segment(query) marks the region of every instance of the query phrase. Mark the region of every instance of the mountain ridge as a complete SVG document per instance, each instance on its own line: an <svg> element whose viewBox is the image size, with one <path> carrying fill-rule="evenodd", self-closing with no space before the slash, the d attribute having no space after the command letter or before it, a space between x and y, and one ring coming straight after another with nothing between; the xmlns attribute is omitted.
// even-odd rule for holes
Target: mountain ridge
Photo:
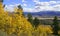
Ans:
<svg viewBox="0 0 60 36"><path fill-rule="evenodd" d="M24 12L25 16L26 15L29 13L31 13L33 17L34 16L60 16L60 11L42 11L38 12Z"/></svg>

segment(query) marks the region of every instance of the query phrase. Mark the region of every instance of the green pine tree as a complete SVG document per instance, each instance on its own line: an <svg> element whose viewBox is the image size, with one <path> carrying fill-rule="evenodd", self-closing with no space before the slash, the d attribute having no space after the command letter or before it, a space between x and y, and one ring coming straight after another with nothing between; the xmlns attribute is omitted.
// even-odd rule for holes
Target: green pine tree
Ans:
<svg viewBox="0 0 60 36"><path fill-rule="evenodd" d="M58 35L58 20L57 16L55 16L53 22L53 33L54 35Z"/></svg>
<svg viewBox="0 0 60 36"><path fill-rule="evenodd" d="M33 21L34 26L37 27L38 26L40 22L38 18L36 16L35 19Z"/></svg>
<svg viewBox="0 0 60 36"><path fill-rule="evenodd" d="M27 14L28 20L33 26L33 18L31 13L29 13Z"/></svg>

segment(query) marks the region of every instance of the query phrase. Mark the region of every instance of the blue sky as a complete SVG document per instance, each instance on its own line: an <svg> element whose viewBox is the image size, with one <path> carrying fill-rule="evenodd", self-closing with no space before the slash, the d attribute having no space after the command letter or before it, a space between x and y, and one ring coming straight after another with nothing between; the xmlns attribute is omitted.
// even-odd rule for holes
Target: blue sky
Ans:
<svg viewBox="0 0 60 36"><path fill-rule="evenodd" d="M46 11L60 11L60 0L4 0L3 4L5 4L7 6L4 8L9 11L14 11L13 8L14 10L14 6L18 6L20 4L22 7L25 13L26 12L33 12ZM8 9L6 9L6 8L7 8Z"/></svg>

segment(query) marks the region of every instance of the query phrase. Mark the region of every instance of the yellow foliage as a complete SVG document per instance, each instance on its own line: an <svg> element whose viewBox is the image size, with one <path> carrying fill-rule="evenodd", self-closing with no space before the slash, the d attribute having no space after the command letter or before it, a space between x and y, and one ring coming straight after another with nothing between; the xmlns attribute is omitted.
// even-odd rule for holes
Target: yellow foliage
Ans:
<svg viewBox="0 0 60 36"><path fill-rule="evenodd" d="M4 11L2 3L0 1L0 14L4 13Z"/></svg>
<svg viewBox="0 0 60 36"><path fill-rule="evenodd" d="M21 33L24 33L25 31L25 34L31 34L31 32L33 29L32 25L26 20L22 14L23 12L24 11L20 9L16 9L16 13L15 11L14 14L10 14L9 16L9 13L4 11L2 4L1 2L0 4L0 30L7 32L7 34L14 34L14 33L18 35Z"/></svg>
<svg viewBox="0 0 60 36"><path fill-rule="evenodd" d="M40 34L40 36L48 36L48 34L52 34L53 33L52 28L50 25L39 25L37 28L37 30Z"/></svg>
<svg viewBox="0 0 60 36"><path fill-rule="evenodd" d="M33 36L32 33L36 36L41 36L40 35L40 34L44 33L45 35L46 32L51 33L53 33L51 28L52 27L48 26L47 27L43 25L39 25L37 29L35 31L34 29L31 24L31 23L27 21L27 20L23 15L23 10L21 9L15 8L15 12L14 13L9 15L9 13L4 11L2 4L1 2L0 5L0 30L7 32L7 34L12 35L10 34L14 34L18 36L24 35L25 36ZM39 34L39 35L38 35L38 34Z"/></svg>

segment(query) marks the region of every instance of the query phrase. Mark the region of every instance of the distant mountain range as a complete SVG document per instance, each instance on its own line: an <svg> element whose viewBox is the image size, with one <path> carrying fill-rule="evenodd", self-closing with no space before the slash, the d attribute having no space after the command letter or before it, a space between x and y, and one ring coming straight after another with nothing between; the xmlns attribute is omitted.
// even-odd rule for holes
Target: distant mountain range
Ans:
<svg viewBox="0 0 60 36"><path fill-rule="evenodd" d="M26 15L29 13L31 13L33 17L34 16L60 16L60 11L42 11L38 12L24 12L25 16Z"/></svg>

